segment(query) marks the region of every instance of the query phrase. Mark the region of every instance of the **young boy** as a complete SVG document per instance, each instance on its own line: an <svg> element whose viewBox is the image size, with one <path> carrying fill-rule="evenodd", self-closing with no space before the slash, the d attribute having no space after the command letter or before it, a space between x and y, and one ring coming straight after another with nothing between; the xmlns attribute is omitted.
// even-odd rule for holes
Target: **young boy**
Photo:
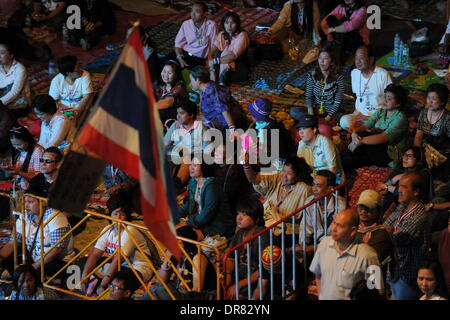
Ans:
<svg viewBox="0 0 450 320"><path fill-rule="evenodd" d="M242 202L237 205L237 212L238 214L236 218L237 228L230 244L231 248L250 238L257 233L264 229L264 211L262 203L256 198L250 198L247 202ZM267 247L269 243L269 233L266 232L261 235L261 252L259 252L258 241L258 237L250 241L250 268L251 270L250 281L254 289L251 295L251 299L255 300L259 300L260 296L259 281L259 254L263 254L263 249ZM239 288L240 294L245 298L248 294L247 290L248 286L247 269L247 246L245 245L238 249L239 263ZM235 264L233 252L227 260L227 267L225 280L227 289L226 296L227 299L236 299L236 289L234 268ZM262 294L265 295L269 286L269 278L266 272L263 271L262 278Z"/></svg>

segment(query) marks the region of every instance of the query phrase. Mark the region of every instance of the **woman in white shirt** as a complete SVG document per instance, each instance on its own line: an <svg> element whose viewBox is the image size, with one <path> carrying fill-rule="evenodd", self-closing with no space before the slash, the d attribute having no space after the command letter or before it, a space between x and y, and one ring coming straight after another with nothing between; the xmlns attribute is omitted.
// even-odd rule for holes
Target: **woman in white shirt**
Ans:
<svg viewBox="0 0 450 320"><path fill-rule="evenodd" d="M58 109L70 109L79 113L83 112L93 94L93 90L89 72L82 69L77 62L77 58L74 56L65 56L59 59L58 64L59 74L55 76L51 82L49 94L57 103Z"/></svg>
<svg viewBox="0 0 450 320"><path fill-rule="evenodd" d="M448 294L443 275L441 267L439 263L436 259L431 259L429 260L425 260L420 266L418 270L417 279L417 283L419 288L423 295L419 300L447 300Z"/></svg>
<svg viewBox="0 0 450 320"><path fill-rule="evenodd" d="M30 109L30 94L29 87L27 83L27 75L26 68L16 60L11 45L0 41L0 105L2 104L12 111L16 118L22 117L29 113Z"/></svg>
<svg viewBox="0 0 450 320"><path fill-rule="evenodd" d="M65 145L65 140L69 131L73 125L71 120L62 114L57 113L57 108L55 100L50 95L43 94L36 97L33 102L32 107L36 115L42 122L39 143L45 149L53 146L63 148Z"/></svg>

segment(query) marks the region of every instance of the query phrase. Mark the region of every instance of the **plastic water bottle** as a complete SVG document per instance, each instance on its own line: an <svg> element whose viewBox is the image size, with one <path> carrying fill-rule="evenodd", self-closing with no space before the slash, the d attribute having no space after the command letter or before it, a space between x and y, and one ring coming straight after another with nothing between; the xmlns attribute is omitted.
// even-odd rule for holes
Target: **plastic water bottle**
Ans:
<svg viewBox="0 0 450 320"><path fill-rule="evenodd" d="M62 40L63 40L62 44L64 48L67 47L68 35L68 31L66 23L63 23L62 30L62 38L63 36Z"/></svg>
<svg viewBox="0 0 450 320"><path fill-rule="evenodd" d="M397 47L395 47L393 51L394 53L394 65L398 65L398 61L399 59L398 60L399 53L398 55L399 51Z"/></svg>
<svg viewBox="0 0 450 320"><path fill-rule="evenodd" d="M50 77L51 75L51 77L55 75L56 74L56 70L55 63L52 59L50 59L48 65L48 73Z"/></svg>
<svg viewBox="0 0 450 320"><path fill-rule="evenodd" d="M409 46L406 42L404 45L404 57L405 61L404 63L405 65L409 65L410 63L409 50Z"/></svg>
<svg viewBox="0 0 450 320"><path fill-rule="evenodd" d="M399 60L398 64L401 65L403 65L403 48L404 44L402 40L400 40L398 51Z"/></svg>
<svg viewBox="0 0 450 320"><path fill-rule="evenodd" d="M399 64L399 47L401 39L400 38L399 34L397 33L394 38L394 62L395 64Z"/></svg>
<svg viewBox="0 0 450 320"><path fill-rule="evenodd" d="M407 57L405 53L406 53L407 49L406 50L407 45L405 42L402 46L402 65L406 65L407 63Z"/></svg>

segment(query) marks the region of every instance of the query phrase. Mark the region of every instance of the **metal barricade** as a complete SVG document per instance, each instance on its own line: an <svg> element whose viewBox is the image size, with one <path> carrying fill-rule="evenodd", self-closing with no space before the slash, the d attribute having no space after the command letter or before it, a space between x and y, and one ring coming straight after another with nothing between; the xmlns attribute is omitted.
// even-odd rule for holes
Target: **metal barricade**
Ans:
<svg viewBox="0 0 450 320"><path fill-rule="evenodd" d="M305 270L305 282L307 275L307 254L306 223L305 214L306 210L312 206L313 214L313 250L316 251L319 237L318 230L318 209L319 201L323 201L323 236L327 236L329 225L329 214L327 205L330 201L334 201L334 214L344 209L339 207L339 190L345 186L345 184L340 184L327 193L318 198L310 202L278 221L258 232L248 239L233 247L226 251L223 257L223 274L233 275L234 280L236 300L240 300L240 293L239 282L241 278L246 279L239 275L239 250L245 250L247 270L246 275L247 299L251 300L252 290L259 288L259 299L263 300L264 290L270 287L270 291L266 295L271 301L277 297L285 298L288 292L288 286L286 280L292 280L289 291L296 291L298 280L297 269L297 261L301 262ZM252 260L250 247L253 240L258 239L253 244L258 246L258 263L252 267L258 271L258 278L254 287L249 279L251 278ZM275 293L276 288L275 279L275 270L274 259L277 263L276 269L281 268L277 275L281 278L280 291L279 295ZM281 233L277 240L281 243L274 247L275 242L273 230L281 225ZM286 224L290 219L292 226L292 235L286 234ZM298 261L296 254L296 247L298 243L302 256ZM291 279L286 279L286 270L290 266ZM264 262L267 273L263 280L263 266ZM296 222L296 215L301 211L301 218ZM223 282L223 292L227 292L226 282ZM233 266L234 272L230 272L226 269ZM296 229L300 230L301 225L303 230L296 235ZM266 248L262 248L264 239ZM227 260L234 262L227 264ZM267 285L263 289L263 282ZM279 252L273 252L279 248Z"/></svg>
<svg viewBox="0 0 450 320"><path fill-rule="evenodd" d="M44 228L59 214L65 214L57 211L44 221L41 221L41 226L39 229L40 252L41 280L44 286L65 294L88 300L99 300L104 298L109 291L109 287L96 297L91 297L81 294L76 291L81 283L85 283L92 275L117 256L118 260L118 271L121 267L120 259L126 262L138 281L144 289L150 299L155 299L150 289L154 284L159 283L162 285L171 299L176 300L175 296L167 284L158 273L158 267L154 265L152 261L139 245L137 241L128 228L133 228L137 229L150 239L155 246L160 256L167 260L171 259L161 245L148 230L145 226L118 219L89 210L84 210L85 216L62 237L44 253ZM78 286L71 290L67 290L59 287L52 284L52 281L61 275L91 248L97 241L102 236L116 225L118 232L118 247L115 252L108 257L78 282ZM107 227L76 254L59 270L55 274L45 277L45 257L85 222L91 217L102 218L111 222L111 225ZM146 283L144 280L133 266L130 260L122 251L121 240L121 232L126 232L136 248L144 258L152 270L154 276ZM203 248L207 248L215 254L215 262L213 262L216 273L216 299L221 299L221 286L220 279L222 276L220 262L222 261L221 256L221 252L215 247L208 244L180 237L176 237L182 242L186 242L196 245L198 254L201 254ZM22 204L22 263L26 262L27 257L26 238L26 223L24 206ZM193 291L194 285L190 286L175 265L171 265L175 277L188 292ZM202 265L197 265L180 244L180 249L186 260L197 273L200 273ZM28 196L39 200L39 222L45 213L44 204L48 199L26 194L23 196ZM12 223L13 228L14 250L14 267L16 268L18 264L17 253L16 224ZM201 286L201 277L198 277L197 288ZM6 192L4 196L10 197Z"/></svg>

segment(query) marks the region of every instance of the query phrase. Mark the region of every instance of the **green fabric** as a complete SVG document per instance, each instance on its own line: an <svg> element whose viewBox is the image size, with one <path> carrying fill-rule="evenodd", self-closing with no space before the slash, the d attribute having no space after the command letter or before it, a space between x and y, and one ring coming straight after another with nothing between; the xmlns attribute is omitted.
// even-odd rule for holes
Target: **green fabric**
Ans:
<svg viewBox="0 0 450 320"><path fill-rule="evenodd" d="M190 85L190 74L189 70L185 68L185 69L182 70L181 75L183 82L187 92L188 92L192 91L192 87Z"/></svg>
<svg viewBox="0 0 450 320"><path fill-rule="evenodd" d="M215 178L211 177L207 177L200 192L200 206L201 210L197 214L197 204L195 201L195 194L197 187L197 179L191 178L188 184L188 196L185 203L179 212L180 216L188 218L187 225L196 228L201 229L207 236L220 235L231 236L234 230L233 226L234 222L229 205L228 198L223 192L221 187Z"/></svg>
<svg viewBox="0 0 450 320"><path fill-rule="evenodd" d="M400 81L399 84L406 88L410 89L417 90L425 91L430 84L434 83L438 83L445 84L445 79L437 76L432 70L428 70L427 74L421 75L417 75L412 73L407 76ZM391 51L385 55L377 60L376 63L377 66L385 68L394 68L406 70L413 70L415 66L411 65L400 66L402 67L391 65L388 60L393 58L393 51ZM425 65L432 68L437 69L442 68L426 61Z"/></svg>
<svg viewBox="0 0 450 320"><path fill-rule="evenodd" d="M369 128L378 128L384 130L384 134L388 137L389 141L388 151L388 155L394 162L396 164L400 163L404 149L406 148L406 133L408 126L408 122L406 117L403 112L399 110L395 111L391 116L387 117L387 110L379 109L365 122L365 126Z"/></svg>

